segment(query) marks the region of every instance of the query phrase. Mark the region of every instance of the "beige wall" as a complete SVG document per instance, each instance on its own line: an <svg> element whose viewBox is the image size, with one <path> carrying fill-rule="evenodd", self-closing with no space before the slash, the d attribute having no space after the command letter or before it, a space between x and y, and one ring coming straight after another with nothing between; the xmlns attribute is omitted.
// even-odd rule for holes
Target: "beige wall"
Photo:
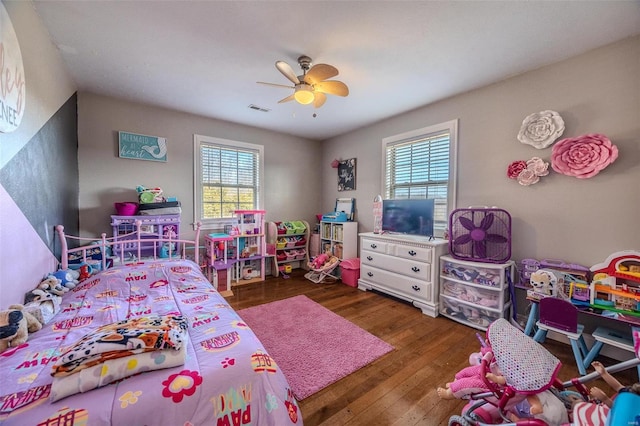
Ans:
<svg viewBox="0 0 640 426"><path fill-rule="evenodd" d="M98 235L102 232L110 233L110 215L115 214L114 202L136 200L135 186L161 187L165 195L178 197L182 206L182 231L187 231L185 238L194 234L189 226L193 221L193 135L197 134L264 145L265 162L264 207L267 211L267 220L302 220L313 221L320 208L321 170L319 166L322 144L295 137L212 119L124 101L88 93L80 93L78 104L80 199L80 234ZM124 159L118 157L118 131L123 131L165 137L168 145L167 163Z"/></svg>
<svg viewBox="0 0 640 426"><path fill-rule="evenodd" d="M328 210L338 195L357 198L360 231L372 231L371 203L375 195L381 192L381 141L385 137L459 118L457 207L485 205L502 207L512 214L513 258L560 259L589 266L602 261L614 251L633 249L640 250L640 190L640 37L634 37L549 66L388 119L377 124L325 142L321 164L323 175L323 207ZM562 137L572 137L589 133L604 133L618 146L620 155L617 161L594 178L581 180L553 172L533 186L523 187L506 177L507 166L511 161L539 156L550 162L551 147L541 150L520 143L516 137L523 119L529 114L548 109L559 111L567 127ZM328 166L332 158L357 158L357 191L337 193L336 171Z"/></svg>

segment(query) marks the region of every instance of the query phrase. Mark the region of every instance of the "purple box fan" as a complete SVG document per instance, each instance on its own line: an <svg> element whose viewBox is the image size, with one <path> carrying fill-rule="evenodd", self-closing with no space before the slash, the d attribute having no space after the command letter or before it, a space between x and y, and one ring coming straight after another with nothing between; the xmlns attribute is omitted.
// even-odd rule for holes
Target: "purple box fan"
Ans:
<svg viewBox="0 0 640 426"><path fill-rule="evenodd" d="M511 258L511 215L503 209L482 207L478 208L455 209L449 216L449 252L452 257L462 260L493 263L505 263Z"/></svg>

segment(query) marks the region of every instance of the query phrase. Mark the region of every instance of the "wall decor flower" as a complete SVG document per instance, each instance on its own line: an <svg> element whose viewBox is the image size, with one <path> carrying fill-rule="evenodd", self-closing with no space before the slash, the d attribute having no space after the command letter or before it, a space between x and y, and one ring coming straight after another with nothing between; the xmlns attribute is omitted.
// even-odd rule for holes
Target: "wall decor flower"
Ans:
<svg viewBox="0 0 640 426"><path fill-rule="evenodd" d="M558 142L553 146L551 162L553 170L564 175L571 176L581 179L591 178L596 175L617 159L618 155L618 148L605 136L601 134L588 134L572 138L566 138Z"/></svg>
<svg viewBox="0 0 640 426"><path fill-rule="evenodd" d="M511 179L517 180L520 185L527 186L537 183L540 179L540 177L548 175L549 173L548 167L549 163L544 161L538 157L534 157L527 161L518 160L511 163L508 167L507 172L507 176Z"/></svg>
<svg viewBox="0 0 640 426"><path fill-rule="evenodd" d="M549 110L531 114L524 119L520 130L517 137L520 142L531 145L538 149L542 149L551 145L555 140L561 136L565 129L565 125L563 120L557 112Z"/></svg>

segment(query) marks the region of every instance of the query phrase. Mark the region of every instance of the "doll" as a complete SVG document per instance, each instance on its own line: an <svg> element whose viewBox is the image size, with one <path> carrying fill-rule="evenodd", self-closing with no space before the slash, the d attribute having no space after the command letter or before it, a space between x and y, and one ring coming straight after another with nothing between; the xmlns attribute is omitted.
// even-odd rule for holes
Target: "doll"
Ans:
<svg viewBox="0 0 640 426"><path fill-rule="evenodd" d="M599 361L595 361L591 364L595 370L601 377L616 393L616 395L623 389L640 395L640 383L637 383L627 388L611 375ZM611 409L615 395L612 397L607 396L600 388L594 386L590 390L590 394L591 398L600 401L605 405Z"/></svg>
<svg viewBox="0 0 640 426"><path fill-rule="evenodd" d="M479 363L464 368L454 375L454 380L445 384L445 387L437 387L437 395L442 399L469 399L472 394L484 392L489 390L481 375L483 366ZM490 372L486 373L486 378L495 383L501 382L501 376L495 363L490 363ZM481 350L482 355L486 356L490 351L490 347L483 347ZM470 357L470 364L472 361L472 357Z"/></svg>
<svg viewBox="0 0 640 426"><path fill-rule="evenodd" d="M590 390L590 397L593 401L587 402L579 401L573 405L572 414L574 425L581 426L598 426L607 424L607 420L614 400L618 393L623 390L640 395L640 382L628 387L623 386L620 382L611 375L600 362L595 361L591 364L601 377L617 394L610 397L603 391L599 388L594 386ZM599 405L597 401L601 402Z"/></svg>

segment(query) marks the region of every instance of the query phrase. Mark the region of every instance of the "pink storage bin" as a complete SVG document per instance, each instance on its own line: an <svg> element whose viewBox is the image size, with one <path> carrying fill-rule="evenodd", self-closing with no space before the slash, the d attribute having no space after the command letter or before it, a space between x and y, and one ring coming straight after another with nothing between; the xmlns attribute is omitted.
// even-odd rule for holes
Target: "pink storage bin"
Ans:
<svg viewBox="0 0 640 426"><path fill-rule="evenodd" d="M352 259L347 259L342 261L340 265L341 269L341 279L343 283L349 286L354 287L358 287L358 280L360 277L360 258L354 258Z"/></svg>
<svg viewBox="0 0 640 426"><path fill-rule="evenodd" d="M116 210L118 216L131 216L136 215L138 208L138 204L134 202L117 202L113 204Z"/></svg>

